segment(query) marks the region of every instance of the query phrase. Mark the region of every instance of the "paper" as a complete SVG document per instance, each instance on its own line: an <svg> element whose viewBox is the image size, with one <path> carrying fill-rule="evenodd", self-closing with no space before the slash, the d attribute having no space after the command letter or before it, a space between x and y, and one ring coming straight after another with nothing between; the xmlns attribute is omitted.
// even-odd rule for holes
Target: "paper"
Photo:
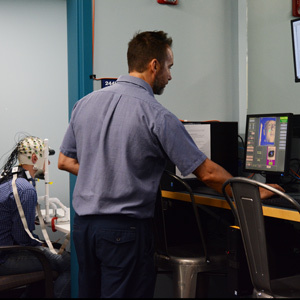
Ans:
<svg viewBox="0 0 300 300"><path fill-rule="evenodd" d="M210 137L211 135L210 124L204 124L190 123L188 124L184 124L184 125L186 129L193 139L198 148L210 159L211 159L211 141ZM196 178L195 174L191 174L187 176L182 176L176 165L176 175L177 175L184 179L189 178Z"/></svg>

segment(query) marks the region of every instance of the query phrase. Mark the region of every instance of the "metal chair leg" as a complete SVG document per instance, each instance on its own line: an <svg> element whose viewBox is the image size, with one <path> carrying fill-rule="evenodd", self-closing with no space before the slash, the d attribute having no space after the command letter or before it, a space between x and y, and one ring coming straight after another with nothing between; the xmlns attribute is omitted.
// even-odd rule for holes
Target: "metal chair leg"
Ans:
<svg viewBox="0 0 300 300"><path fill-rule="evenodd" d="M197 278L197 269L195 266L189 265L180 265L179 264L178 269L176 269L173 275L174 277L174 297L177 298L195 298L196 294Z"/></svg>

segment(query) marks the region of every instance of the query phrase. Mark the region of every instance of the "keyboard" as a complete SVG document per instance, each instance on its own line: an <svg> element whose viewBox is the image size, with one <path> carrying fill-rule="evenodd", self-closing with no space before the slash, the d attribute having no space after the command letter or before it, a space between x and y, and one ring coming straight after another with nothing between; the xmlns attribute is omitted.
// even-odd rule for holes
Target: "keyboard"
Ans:
<svg viewBox="0 0 300 300"><path fill-rule="evenodd" d="M273 196L267 199L262 199L262 203L266 205L275 206L279 207L295 209L295 207L289 201L284 198L279 197L281 196L275 195L277 196ZM286 193L294 199L300 204L300 194L298 193Z"/></svg>

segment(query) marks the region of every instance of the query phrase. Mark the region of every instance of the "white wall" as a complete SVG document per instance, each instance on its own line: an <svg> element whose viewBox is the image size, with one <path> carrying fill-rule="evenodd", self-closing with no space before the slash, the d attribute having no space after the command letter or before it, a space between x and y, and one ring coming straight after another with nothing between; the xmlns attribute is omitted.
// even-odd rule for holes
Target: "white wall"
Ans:
<svg viewBox="0 0 300 300"><path fill-rule="evenodd" d="M249 19L248 30L249 80L249 98L248 113L291 112L300 114L299 96L300 94L300 83L295 83L294 76L292 41L290 20L295 19L292 15L292 1L282 0L248 0L248 15Z"/></svg>
<svg viewBox="0 0 300 300"><path fill-rule="evenodd" d="M98 78L107 77L117 77L122 74L127 74L127 60L126 55L128 42L137 30L165 30L173 39L174 65L171 70L173 78L166 88L163 95L156 97L162 104L182 119L205 121L205 120L238 121L239 117L239 76L238 69L239 65L238 44L238 0L179 0L177 5L161 5L155 0L95 0L95 34L94 73ZM95 82L94 89L100 88L100 82Z"/></svg>
<svg viewBox="0 0 300 300"><path fill-rule="evenodd" d="M128 42L137 30L164 30L173 37L175 62L172 72L173 78L162 96L158 96L159 101L182 119L199 120L217 119L223 121L239 121L239 53L244 53L238 47L238 15L237 4L246 1L230 0L180 0L177 6L159 4L153 0L96 0L94 73L99 77L116 77L127 72L126 52ZM57 169L57 162L59 147L68 123L67 39L66 0L0 0L0 80L1 84L0 95L0 129L1 134L0 153L2 166L21 131L44 138L48 138L50 146L56 150L55 156L51 157L50 178L53 183L50 187L50 196L58 197L65 204L69 205L69 174ZM44 185L42 180L38 184L38 193L43 195ZM100 88L99 83L95 81L95 89Z"/></svg>
<svg viewBox="0 0 300 300"><path fill-rule="evenodd" d="M33 135L49 139L49 145L56 151L55 155L50 157L49 176L53 183L50 187L50 196L59 198L65 205L69 206L69 175L57 169L57 162L60 145L68 123L68 119L67 34L66 1L58 0L0 0L0 114L0 133L1 138L0 147L1 167L16 142L20 132L26 132ZM38 181L37 186L39 196L44 194L44 181Z"/></svg>
<svg viewBox="0 0 300 300"><path fill-rule="evenodd" d="M168 85L163 95L157 97L160 102L182 119L199 120L217 119L223 121L238 121L241 125L245 113L288 111L300 114L300 106L298 102L300 83L294 83L294 76L290 22L292 18L292 1L282 0L250 0L245 5L245 0L179 0L179 6L161 5L154 0L96 0L94 73L99 77L116 77L127 72L126 52L128 42L137 30L164 30L173 37L174 65L172 69L173 80ZM67 42L66 0L0 0L0 125L1 141L0 146L1 166L9 153L19 132L25 132L49 139L50 144L56 151L56 155L51 157L50 178L53 182L50 188L50 194L59 197L65 204L69 203L69 178L67 173L57 170L57 162L59 147L68 123ZM38 192L43 193L43 182L38 182ZM246 25L246 6L248 6L248 29ZM95 82L94 89L100 88L99 82ZM247 64L247 33L249 59ZM245 103L247 88L249 104ZM248 67L248 88L246 81ZM239 133L243 133L242 126Z"/></svg>
<svg viewBox="0 0 300 300"><path fill-rule="evenodd" d="M173 37L175 62L172 72L173 78L162 95L157 97L160 102L182 119L199 120L217 119L223 121L238 121L242 125L245 111L249 113L289 111L300 114L300 106L298 102L300 83L294 83L294 76L290 22L293 18L291 1L283 0L179 0L179 6L161 5L154 0L96 0L94 73L99 77L116 77L127 72L126 52L128 42L137 30L165 30ZM60 198L65 204L69 204L69 186L68 173L57 170L57 162L59 147L68 123L67 38L66 0L0 0L0 131L1 141L0 146L1 166L9 153L19 132L25 132L49 139L50 144L56 151L56 155L51 157L50 178L53 182L49 194ZM38 192L43 193L44 189L43 182L38 182ZM94 89L100 88L99 82L95 82ZM247 65L247 33L249 61ZM246 20L247 12L248 5L248 29ZM239 133L244 133L241 125Z"/></svg>

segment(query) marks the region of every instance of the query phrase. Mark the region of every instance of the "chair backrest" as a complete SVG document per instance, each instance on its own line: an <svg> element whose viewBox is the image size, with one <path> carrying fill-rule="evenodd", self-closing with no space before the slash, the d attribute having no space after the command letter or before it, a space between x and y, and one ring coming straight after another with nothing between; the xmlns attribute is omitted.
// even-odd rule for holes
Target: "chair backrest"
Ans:
<svg viewBox="0 0 300 300"><path fill-rule="evenodd" d="M164 213L165 207L164 208L165 203L164 202L161 194L161 190L159 189L157 196L155 216L155 221L156 241L157 243L156 248L161 254L169 255L168 250L168 240ZM209 259L207 251L207 244L204 235L197 206L195 202L194 195L192 190L190 186L178 176L173 173L169 171L165 170L163 176L170 176L184 186L184 187L189 194L190 195L191 203L193 209L193 213L197 227L199 235L203 249L204 254L208 262Z"/></svg>
<svg viewBox="0 0 300 300"><path fill-rule="evenodd" d="M223 193L235 217L236 222L240 229L246 255L251 278L254 288L258 291L263 290L267 293L272 294L270 283L270 275L268 259L268 255L265 229L263 212L260 194L259 187L265 188L286 199L290 202L294 204L295 208L300 212L300 205L292 198L286 194L268 185L252 179L241 177L233 177L225 182L223 186ZM231 187L233 198L229 196L226 189L229 185Z"/></svg>

